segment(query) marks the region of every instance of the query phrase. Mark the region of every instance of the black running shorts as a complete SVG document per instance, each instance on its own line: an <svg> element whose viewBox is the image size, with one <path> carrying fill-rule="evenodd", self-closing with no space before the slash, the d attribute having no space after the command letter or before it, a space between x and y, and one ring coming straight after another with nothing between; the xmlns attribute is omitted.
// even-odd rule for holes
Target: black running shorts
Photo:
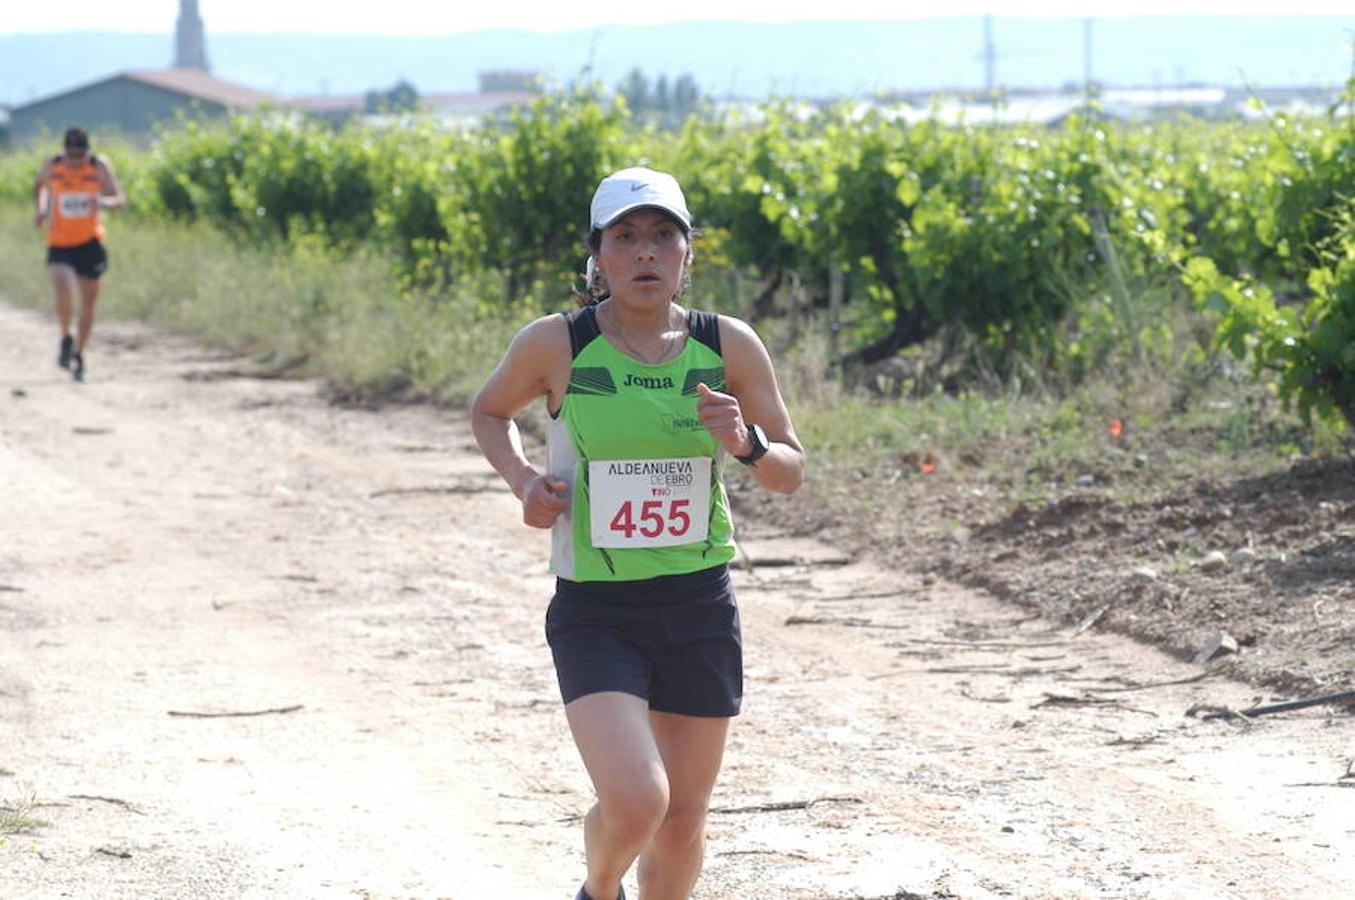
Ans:
<svg viewBox="0 0 1355 900"><path fill-rule="evenodd" d="M93 239L83 244L71 247L48 247L47 264L58 264L70 266L80 278L97 279L108 270L108 260L106 251L99 239Z"/></svg>
<svg viewBox="0 0 1355 900"><path fill-rule="evenodd" d="M546 637L551 648L562 697L566 704L584 695L604 691L621 691L647 700L651 710L699 717L731 717L739 713L742 696L742 655L740 621L726 565L692 573L626 582L576 582L560 579L546 615Z"/></svg>

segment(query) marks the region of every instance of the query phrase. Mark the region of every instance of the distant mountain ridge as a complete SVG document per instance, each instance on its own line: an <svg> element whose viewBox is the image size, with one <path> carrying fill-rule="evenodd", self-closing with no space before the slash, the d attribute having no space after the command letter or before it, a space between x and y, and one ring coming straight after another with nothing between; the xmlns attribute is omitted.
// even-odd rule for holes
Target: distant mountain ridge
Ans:
<svg viewBox="0 0 1355 900"><path fill-rule="evenodd" d="M593 76L611 87L637 66L649 76L692 74L705 94L737 98L858 96L877 92L983 88L982 19L970 17L893 22L806 22L783 24L701 22L649 27L606 26L591 30L547 33L518 30L485 31L438 37L213 34L208 20L207 54L215 76L283 96L358 93L407 79L423 92L474 90L481 70L530 69L559 84ZM1096 20L1093 32L1093 76L1112 85L1243 84L1340 84L1350 75L1355 13L1349 16L1275 17L1150 17ZM0 35L0 104L18 105L126 70L169 66L173 37L163 35L98 33ZM1056 87L1081 81L1083 70L1083 20L996 18L993 24L997 84L1014 88Z"/></svg>

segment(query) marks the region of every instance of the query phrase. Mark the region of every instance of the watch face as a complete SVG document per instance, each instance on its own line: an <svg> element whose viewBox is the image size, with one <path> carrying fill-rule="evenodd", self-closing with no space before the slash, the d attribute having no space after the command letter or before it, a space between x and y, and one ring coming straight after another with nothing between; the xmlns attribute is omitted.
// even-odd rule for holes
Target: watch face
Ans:
<svg viewBox="0 0 1355 900"><path fill-rule="evenodd" d="M752 424L747 426L753 447L747 455L735 457L744 464L750 464L755 462L765 454L770 447L764 430L758 425Z"/></svg>

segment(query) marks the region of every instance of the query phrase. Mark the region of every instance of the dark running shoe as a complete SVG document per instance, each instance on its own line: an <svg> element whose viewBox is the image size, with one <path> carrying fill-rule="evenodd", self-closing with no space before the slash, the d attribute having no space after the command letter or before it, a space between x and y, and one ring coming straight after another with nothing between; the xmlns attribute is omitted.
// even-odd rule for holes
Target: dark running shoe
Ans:
<svg viewBox="0 0 1355 900"><path fill-rule="evenodd" d="M82 354L72 352L70 370L73 378L77 381L84 381L85 377L85 368Z"/></svg>
<svg viewBox="0 0 1355 900"><path fill-rule="evenodd" d="M69 369L71 362L73 347L73 339L71 335L64 335L61 340L58 363L61 368Z"/></svg>
<svg viewBox="0 0 1355 900"><path fill-rule="evenodd" d="M585 888L581 887L575 900L592 900L591 896L587 893ZM626 896L624 892L624 887L622 887L619 892L617 900L626 900Z"/></svg>

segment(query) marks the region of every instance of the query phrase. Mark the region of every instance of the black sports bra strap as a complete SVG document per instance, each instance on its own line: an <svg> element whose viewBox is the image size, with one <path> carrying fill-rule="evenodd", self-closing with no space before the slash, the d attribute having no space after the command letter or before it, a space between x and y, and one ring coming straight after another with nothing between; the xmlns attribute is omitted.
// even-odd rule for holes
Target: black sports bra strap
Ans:
<svg viewBox="0 0 1355 900"><path fill-rule="evenodd" d="M589 343L600 335L600 331L596 316L596 308L593 304L561 314L566 320L569 329L572 358L576 358Z"/></svg>
<svg viewBox="0 0 1355 900"><path fill-rule="evenodd" d="M719 318L717 313L706 311L688 310L687 323L690 335L713 350L717 355L721 355L719 328Z"/></svg>

